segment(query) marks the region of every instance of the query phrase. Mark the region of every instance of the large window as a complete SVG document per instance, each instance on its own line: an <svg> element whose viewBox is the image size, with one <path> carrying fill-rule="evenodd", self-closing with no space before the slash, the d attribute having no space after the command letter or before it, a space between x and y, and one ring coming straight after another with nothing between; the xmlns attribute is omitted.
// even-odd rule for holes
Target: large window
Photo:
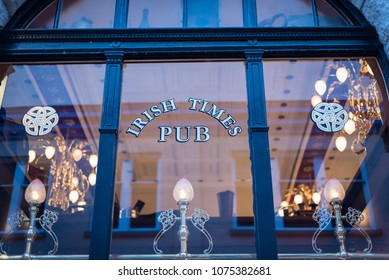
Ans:
<svg viewBox="0 0 389 280"><path fill-rule="evenodd" d="M24 194L28 185L34 180L39 179L46 188L46 199L39 205L38 218L47 210L57 213L58 221L52 225L53 232L57 236L59 243L57 254L89 254L89 239L85 238L90 229L90 216L93 205L93 193L96 182L97 154L98 148L100 115L104 80L104 66L99 64L61 65L1 65L1 66L3 76L2 85L5 89L1 100L0 151L0 205L1 217L0 229L3 237L4 233L15 230L2 248L10 255L20 255L24 253L25 242L24 237L28 223L21 224L18 228L14 223L7 224L7 219L13 217L21 208L29 218L30 210ZM53 248L55 240L37 223L38 230L31 254L44 255Z"/></svg>
<svg viewBox="0 0 389 280"><path fill-rule="evenodd" d="M382 75L375 59L361 58L357 59L296 60L265 61L264 65L267 106L270 130L269 135L271 156L274 200L279 253L313 253L312 238L319 225L313 218L314 210L327 208L329 213L334 213L326 195L325 187L329 181L335 179L340 182L345 193L342 203L342 215L347 215L350 207L360 211L364 218L354 228L344 219L344 227L347 232L346 247L349 253L361 253L369 245L360 228L371 237L374 253L387 253L389 248L385 245L388 237L385 233L388 226L385 208L382 198L386 196L387 172L383 170L387 164L389 158L386 146L387 123L386 114L383 109L387 100L387 92L382 80ZM339 246L334 235L334 222L325 227L324 215L321 215L323 231L316 239L316 246L326 253L335 253L339 251Z"/></svg>
<svg viewBox="0 0 389 280"><path fill-rule="evenodd" d="M255 253L255 246L253 236L243 238L244 229L239 222L246 219L252 220L252 187L247 132L247 99L244 64L240 62L203 62L201 63L174 63L126 64L124 72L118 156L117 163L115 214L112 254L154 254L153 241L163 225L157 221L163 211L171 209L178 215L178 206L173 197L173 189L179 178L186 178L193 184L194 194L188 214L192 214L195 208L206 209L211 219L204 225L212 237L214 245L212 254ZM189 223L189 254L199 254L208 248L207 237ZM165 254L174 254L179 252L178 223L159 240L160 247Z"/></svg>

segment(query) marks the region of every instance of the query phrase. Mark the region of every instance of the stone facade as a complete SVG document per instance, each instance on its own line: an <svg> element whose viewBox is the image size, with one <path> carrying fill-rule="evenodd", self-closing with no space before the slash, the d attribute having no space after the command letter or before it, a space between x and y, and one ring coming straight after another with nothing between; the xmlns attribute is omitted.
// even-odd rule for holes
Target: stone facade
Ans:
<svg viewBox="0 0 389 280"><path fill-rule="evenodd" d="M389 58L389 0L349 0L351 2L358 8L369 22L369 23L375 27L382 43L384 45L386 53Z"/></svg>
<svg viewBox="0 0 389 280"><path fill-rule="evenodd" d="M16 11L26 0L0 0L0 29L4 27L9 20Z"/></svg>
<svg viewBox="0 0 389 280"><path fill-rule="evenodd" d="M389 0L345 0L352 2L362 13L366 18L376 29L382 43L389 58ZM26 0L0 0L0 29L3 28L10 18L15 12Z"/></svg>

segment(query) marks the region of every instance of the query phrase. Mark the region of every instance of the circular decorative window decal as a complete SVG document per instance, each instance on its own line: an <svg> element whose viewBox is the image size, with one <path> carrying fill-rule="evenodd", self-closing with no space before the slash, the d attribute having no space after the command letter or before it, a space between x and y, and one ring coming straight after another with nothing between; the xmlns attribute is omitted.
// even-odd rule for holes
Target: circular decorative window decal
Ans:
<svg viewBox="0 0 389 280"><path fill-rule="evenodd" d="M24 116L22 121L26 131L29 135L36 136L40 136L48 134L59 121L59 117L57 113L54 108L46 106L45 107L37 106L30 109Z"/></svg>
<svg viewBox="0 0 389 280"><path fill-rule="evenodd" d="M337 132L343 129L345 124L348 119L348 113L340 104L336 103L329 103L324 102L317 104L314 108L311 113L311 119L321 131L328 132Z"/></svg>

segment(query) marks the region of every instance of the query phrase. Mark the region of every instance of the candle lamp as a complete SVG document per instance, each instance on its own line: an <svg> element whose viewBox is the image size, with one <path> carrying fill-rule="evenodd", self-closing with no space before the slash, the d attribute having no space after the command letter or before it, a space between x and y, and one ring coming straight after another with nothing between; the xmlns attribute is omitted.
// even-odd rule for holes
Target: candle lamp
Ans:
<svg viewBox="0 0 389 280"><path fill-rule="evenodd" d="M54 242L54 248L47 253L50 254L55 254L58 248L58 239L52 229L53 224L58 220L57 214L51 210L45 209L42 215L38 219L37 215L39 211L38 206L46 200L46 190L40 179L34 179L28 186L25 192L25 199L29 205L29 211L30 215L29 219L22 210L12 214L8 220L8 224L10 225L11 229L3 238L0 242L0 254L6 254L5 245L8 238L17 230L21 228L24 224L28 223L28 227L26 237L26 244L24 253L22 257L24 259L31 259L31 250L32 244L36 235L36 224L38 221L41 226L52 238Z"/></svg>

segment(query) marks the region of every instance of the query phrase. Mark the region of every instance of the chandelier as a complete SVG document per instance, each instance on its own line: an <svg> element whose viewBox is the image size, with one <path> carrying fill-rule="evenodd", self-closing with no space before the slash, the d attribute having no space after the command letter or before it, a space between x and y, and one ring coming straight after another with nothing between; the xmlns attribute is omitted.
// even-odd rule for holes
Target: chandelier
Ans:
<svg viewBox="0 0 389 280"><path fill-rule="evenodd" d="M325 108L326 112L321 111L325 117L321 117L321 121L333 121L341 124L338 137L336 139L335 144L338 150L342 152L347 148L347 142L346 135L356 135L351 145L351 150L357 154L362 154L366 149L366 145L365 141L375 121L381 119L380 102L380 90L373 72L366 59L354 60L348 60L336 61L327 66L325 70L326 76L315 83L315 89L316 93L311 97L311 103L314 108L312 114L318 109Z"/></svg>
<svg viewBox="0 0 389 280"><path fill-rule="evenodd" d="M84 140L74 139L68 145L63 136L55 136L52 140L40 139L35 143L29 151L29 164L40 169L44 169L44 165L48 163L50 168L48 180L49 192L47 203L50 206L66 211L70 209L72 213L76 211L83 211L85 206L87 205L86 196L91 186L94 186L96 182L96 170L98 157L93 146Z"/></svg>

